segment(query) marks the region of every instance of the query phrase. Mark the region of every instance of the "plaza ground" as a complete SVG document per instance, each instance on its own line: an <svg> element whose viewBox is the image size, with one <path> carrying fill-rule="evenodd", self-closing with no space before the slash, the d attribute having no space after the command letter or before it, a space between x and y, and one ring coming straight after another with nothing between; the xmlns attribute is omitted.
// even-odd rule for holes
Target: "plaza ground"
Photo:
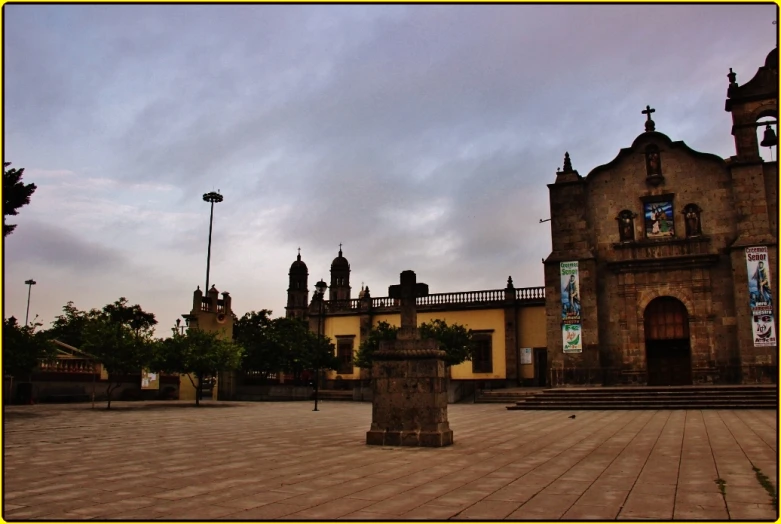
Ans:
<svg viewBox="0 0 781 524"><path fill-rule="evenodd" d="M459 404L448 407L456 444L445 449L369 447L363 443L371 420L371 403L323 402L315 413L311 402L246 403L208 402L198 409L185 402L115 403L109 412L103 403L93 411L88 404L19 406L5 407L3 516L8 520L49 519L321 520L456 519L494 520L587 519L721 519L776 520L777 512L771 495L777 496L777 411L769 410L606 411L507 411L503 405Z"/></svg>

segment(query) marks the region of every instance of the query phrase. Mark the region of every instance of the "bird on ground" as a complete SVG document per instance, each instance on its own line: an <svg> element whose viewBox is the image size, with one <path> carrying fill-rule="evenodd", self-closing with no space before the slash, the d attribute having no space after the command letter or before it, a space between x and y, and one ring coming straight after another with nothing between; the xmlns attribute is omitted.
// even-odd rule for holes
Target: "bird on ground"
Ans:
<svg viewBox="0 0 781 524"><path fill-rule="evenodd" d="M570 419L574 419L576 418L576 414L575 416L574 414L568 417Z"/></svg>

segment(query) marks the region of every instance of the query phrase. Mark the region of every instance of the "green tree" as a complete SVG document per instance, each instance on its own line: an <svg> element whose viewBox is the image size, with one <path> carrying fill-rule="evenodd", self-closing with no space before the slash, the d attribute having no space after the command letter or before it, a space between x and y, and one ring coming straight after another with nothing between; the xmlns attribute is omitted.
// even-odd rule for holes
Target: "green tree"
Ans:
<svg viewBox="0 0 781 524"><path fill-rule="evenodd" d="M13 391L13 379L30 374L40 361L53 361L56 357L56 349L53 343L45 337L45 333L34 331L40 324L34 322L30 325L24 326L19 324L16 318L13 316L3 321L2 356L4 374L12 376L11 390Z"/></svg>
<svg viewBox="0 0 781 524"><path fill-rule="evenodd" d="M21 180L23 175L24 169L5 169L12 164L5 161L3 176L3 231L4 237L12 233L16 227L16 224L6 224L6 216L18 214L18 209L30 203L30 198L37 188L35 184L29 184L25 185Z"/></svg>
<svg viewBox="0 0 781 524"><path fill-rule="evenodd" d="M190 328L184 335L176 333L173 337L162 341L157 347L158 351L157 358L153 360L152 367L164 372L186 374L196 391L196 406L199 406L202 395L202 385L205 377L215 375L219 372L238 368L241 364L244 349L239 343L221 338L219 333L205 331L195 328Z"/></svg>
<svg viewBox="0 0 781 524"><path fill-rule="evenodd" d="M451 366L456 365L468 360L472 360L476 348L473 339L471 330L459 324L448 325L444 320L436 319L426 323L420 324L419 329L421 338L433 338L439 343L440 349L446 353L445 364Z"/></svg>
<svg viewBox="0 0 781 524"><path fill-rule="evenodd" d="M387 322L381 321L375 327L371 329L366 339L362 340L357 353L354 358L354 364L358 367L371 370L372 366L374 353L379 350L381 341L392 341L396 339L397 333L399 328L391 325Z"/></svg>
<svg viewBox="0 0 781 524"><path fill-rule="evenodd" d="M459 324L448 325L444 320L436 319L422 324L419 328L421 338L431 338L437 340L440 348L446 353L445 362L448 366L456 365L473 358L475 347L472 338L472 331ZM371 369L375 352L379 349L381 341L395 340L398 328L383 321L373 328L361 343L359 350L354 360L355 365L364 369Z"/></svg>
<svg viewBox="0 0 781 524"><path fill-rule="evenodd" d="M159 341L153 340L154 326L157 322L154 314L145 312L139 305L129 305L126 298L122 297L118 300L105 306L100 312L92 311L83 315L76 311L66 311L66 318L70 314L76 327L83 325L81 349L95 356L102 364L108 373L107 390L107 409L110 409L113 392L124 382L127 375L140 373L142 369L148 368L158 352Z"/></svg>
<svg viewBox="0 0 781 524"><path fill-rule="evenodd" d="M234 320L233 333L233 340L246 348L242 359L241 368L246 371L252 371L259 372L264 379L270 375L282 371L285 367L286 361L284 347L280 340L276 321L270 318L271 310L264 309L259 312L253 311L247 313L242 317Z"/></svg>
<svg viewBox="0 0 781 524"><path fill-rule="evenodd" d="M77 348L81 349L84 344L84 334L88 323L92 320L96 319L102 315L101 311L94 309L87 311L82 311L75 307L74 302L70 301L62 308L63 313L57 317L52 323L52 327L44 332L46 337L52 339L56 339Z"/></svg>

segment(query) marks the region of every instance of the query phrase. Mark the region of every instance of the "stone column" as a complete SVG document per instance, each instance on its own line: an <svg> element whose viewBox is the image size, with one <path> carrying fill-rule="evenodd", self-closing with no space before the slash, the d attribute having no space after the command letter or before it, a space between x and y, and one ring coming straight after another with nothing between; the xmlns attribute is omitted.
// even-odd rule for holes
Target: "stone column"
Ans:
<svg viewBox="0 0 781 524"><path fill-rule="evenodd" d="M405 270L401 275L401 284L389 287L389 297L401 299L401 327L395 341L382 342L376 354L372 370L373 379L372 422L366 437L367 445L443 447L453 444L453 433L449 426L447 415L448 381L444 359L445 353L438 348L438 343L432 339L420 339L417 327L415 298L429 293L426 284L417 284L415 272Z"/></svg>

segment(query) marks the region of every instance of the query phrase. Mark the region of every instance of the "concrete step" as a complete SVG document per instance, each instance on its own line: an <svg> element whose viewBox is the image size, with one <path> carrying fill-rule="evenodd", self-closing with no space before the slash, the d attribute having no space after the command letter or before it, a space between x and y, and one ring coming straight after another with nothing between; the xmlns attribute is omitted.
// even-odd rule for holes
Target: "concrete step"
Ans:
<svg viewBox="0 0 781 524"><path fill-rule="evenodd" d="M544 410L613 409L778 409L778 391L776 385L737 385L731 386L623 387L562 388L541 390L535 395L519 398L510 396L500 397L504 400L514 399L516 405L506 407L510 410L540 409Z"/></svg>
<svg viewBox="0 0 781 524"><path fill-rule="evenodd" d="M547 410L551 411L558 410L564 411L583 410L667 410L700 409L776 409L777 404L744 403L746 404L723 403L700 405L677 405L673 406L663 403L645 403L629 405L601 404L580 405L572 404L553 405L541 404L520 404L512 406L507 406L507 410Z"/></svg>

